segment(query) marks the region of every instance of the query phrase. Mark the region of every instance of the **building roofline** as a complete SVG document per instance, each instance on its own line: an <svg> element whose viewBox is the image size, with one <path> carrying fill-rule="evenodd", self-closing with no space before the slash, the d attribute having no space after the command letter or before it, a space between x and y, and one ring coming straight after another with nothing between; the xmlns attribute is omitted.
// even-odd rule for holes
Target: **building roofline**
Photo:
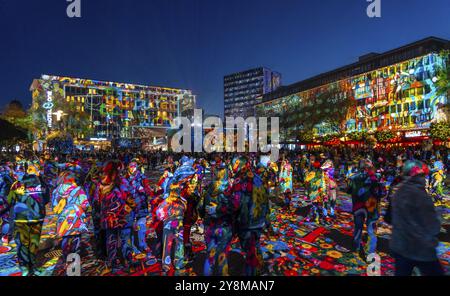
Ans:
<svg viewBox="0 0 450 296"><path fill-rule="evenodd" d="M224 75L224 79L228 77L231 77L239 74L243 74L257 70L261 70L260 69L264 70L268 70L272 72L276 72L269 68L264 66L259 66L261 67L257 67L241 71L232 73L230 74Z"/></svg>
<svg viewBox="0 0 450 296"><path fill-rule="evenodd" d="M450 48L450 41L445 39L432 36L407 44L397 48L393 49L380 53L371 53L361 56L358 61L344 66L339 67L333 70L328 71L294 83L284 86L280 86L276 91L266 94L271 98L260 103L271 101L277 99L276 95L281 94L291 89L301 88L301 86L309 84L315 81L333 74L356 68L367 63L384 58L407 49L412 48L432 42L441 43L443 48Z"/></svg>
<svg viewBox="0 0 450 296"><path fill-rule="evenodd" d="M125 82L110 81L104 80L95 79L87 78L83 78L70 76L66 76L47 74L41 74L40 78L36 78L39 79L45 79L42 77L47 76L51 77L68 78L80 80L88 80L107 84L108 83L119 84L123 84L132 85L145 88L153 88L170 89L184 91L188 91L192 93L193 95L193 93L191 89L174 87L167 86L147 85L137 83ZM35 78L33 81L36 80Z"/></svg>

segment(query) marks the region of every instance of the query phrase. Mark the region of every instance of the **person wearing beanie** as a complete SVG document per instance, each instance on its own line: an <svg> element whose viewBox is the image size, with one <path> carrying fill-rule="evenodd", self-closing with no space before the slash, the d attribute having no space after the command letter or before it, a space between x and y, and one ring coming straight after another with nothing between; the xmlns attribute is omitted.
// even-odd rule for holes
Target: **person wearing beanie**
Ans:
<svg viewBox="0 0 450 296"><path fill-rule="evenodd" d="M417 267L423 275L443 275L443 270L437 256L436 248L438 244L438 235L440 231L441 224L436 211L431 197L427 192L425 186L425 177L429 172L428 166L417 160L405 162L403 169L403 176L404 180L397 186L396 191L392 198L392 234L389 246L395 259L395 275L400 276L410 276L414 267Z"/></svg>

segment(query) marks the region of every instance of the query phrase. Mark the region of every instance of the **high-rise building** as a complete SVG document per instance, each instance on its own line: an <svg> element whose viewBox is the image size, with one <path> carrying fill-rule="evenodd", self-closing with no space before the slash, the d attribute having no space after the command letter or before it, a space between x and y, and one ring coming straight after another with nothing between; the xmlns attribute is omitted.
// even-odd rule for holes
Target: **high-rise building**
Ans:
<svg viewBox="0 0 450 296"><path fill-rule="evenodd" d="M102 139L109 140L151 138L154 142L156 137L165 137L167 129L171 126L176 116L191 116L195 107L195 97L190 90L173 88L148 86L126 83L110 82L59 76L42 75L39 79L34 79L30 88L33 100L32 108L35 122L42 125L41 133L47 135L56 131L70 130L76 140Z"/></svg>
<svg viewBox="0 0 450 296"><path fill-rule="evenodd" d="M225 117L241 117L246 118L254 115L254 106L259 103L262 95L269 93L277 89L281 83L281 74L278 73L263 67L253 69L225 76L224 79L224 113Z"/></svg>
<svg viewBox="0 0 450 296"><path fill-rule="evenodd" d="M255 108L256 116L273 117L280 117L280 141L285 144L304 143L300 138L302 133L311 130L313 135L309 142L314 139L331 139L334 134L337 141L355 138L362 133L373 134L390 134L395 136L397 142L419 142L429 138L431 123L445 121L449 111L447 107L449 91L446 87L448 81L450 42L441 38L430 37L383 53L371 53L360 57L357 62L278 89L264 96L261 102Z"/></svg>

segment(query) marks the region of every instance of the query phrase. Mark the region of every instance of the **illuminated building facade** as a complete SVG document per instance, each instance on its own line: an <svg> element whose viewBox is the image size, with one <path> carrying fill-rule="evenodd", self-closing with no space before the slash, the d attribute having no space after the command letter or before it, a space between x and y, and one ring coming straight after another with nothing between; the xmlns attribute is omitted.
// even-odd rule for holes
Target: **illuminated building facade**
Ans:
<svg viewBox="0 0 450 296"><path fill-rule="evenodd" d="M260 97L265 94L275 90L281 85L281 74L278 73L263 67L253 69L225 76L224 79L224 113L225 117L241 117L246 118L254 115L254 108L256 104L260 102Z"/></svg>
<svg viewBox="0 0 450 296"><path fill-rule="evenodd" d="M33 99L32 109L36 122L43 122L45 134L56 130L76 128L76 138L80 139L87 138L99 138L111 140L139 138L147 136L152 137L163 137L175 118L180 115L189 116L195 108L195 97L190 90L161 87L146 86L126 83L109 82L58 76L43 75L38 79L34 80L30 89ZM83 134L85 130L89 130L89 136Z"/></svg>
<svg viewBox="0 0 450 296"><path fill-rule="evenodd" d="M449 57L449 41L431 37L382 54L372 53L360 58L358 62L279 89L262 97L263 102L254 107L257 116L276 116L280 118L280 140L285 143L299 143L298 136L310 122L314 122L313 132L316 137L336 133L336 126L345 133L364 132L375 132L381 130L393 130L404 138L426 136L431 123L445 119L447 112L445 108L448 98L448 91L440 90L440 80L448 79ZM337 125L328 124L334 120L338 120Z"/></svg>

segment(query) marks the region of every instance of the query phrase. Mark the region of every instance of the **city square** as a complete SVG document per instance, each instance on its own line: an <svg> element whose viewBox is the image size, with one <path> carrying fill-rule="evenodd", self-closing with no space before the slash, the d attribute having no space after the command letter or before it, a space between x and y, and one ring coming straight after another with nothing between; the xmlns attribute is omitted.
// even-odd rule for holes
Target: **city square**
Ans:
<svg viewBox="0 0 450 296"><path fill-rule="evenodd" d="M405 28L401 38L390 30L391 25L410 17L400 5L375 0L345 8L333 1L321 6L316 3L288 1L285 7L263 0L256 9L251 3L214 4L201 2L153 3L144 2L118 10L116 0L107 5L81 0L55 5L31 3L16 20L9 15L0 18L0 27L9 46L0 59L0 65L4 65L4 92L0 97L0 277L137 276L189 277L206 276L268 277L335 276L450 276L450 36L443 16L433 18L430 27L415 31ZM44 9L48 12L64 11L61 16L47 19L48 24L38 28L33 25L40 21L33 12ZM313 13L332 14L337 26L328 26L312 17ZM15 3L0 4L0 13L20 11ZM54 40L51 34L57 26L66 37ZM411 5L412 14L419 16L426 13ZM175 290L190 288L189 279ZM260 21L273 18L275 26ZM444 0L434 0L450 8ZM314 22L314 32L306 28ZM401 10L394 19L392 12Z"/></svg>

